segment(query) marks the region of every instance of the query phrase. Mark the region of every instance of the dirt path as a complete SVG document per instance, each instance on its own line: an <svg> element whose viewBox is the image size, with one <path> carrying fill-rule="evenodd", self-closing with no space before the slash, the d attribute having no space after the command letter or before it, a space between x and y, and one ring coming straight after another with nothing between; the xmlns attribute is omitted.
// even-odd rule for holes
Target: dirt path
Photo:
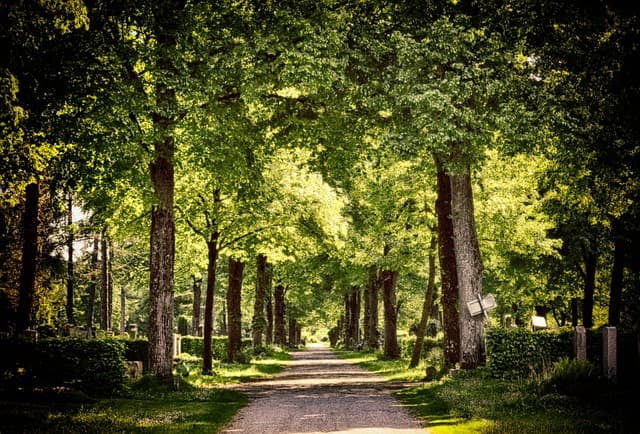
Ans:
<svg viewBox="0 0 640 434"><path fill-rule="evenodd" d="M288 368L272 379L244 385L236 388L249 394L253 401L238 413L224 433L260 434L277 433L339 433L358 434L369 433L426 434L419 422L411 417L408 413L392 395L393 386L382 377L370 373L346 361L339 359L324 346L311 346L306 351L293 353L293 358Z"/></svg>

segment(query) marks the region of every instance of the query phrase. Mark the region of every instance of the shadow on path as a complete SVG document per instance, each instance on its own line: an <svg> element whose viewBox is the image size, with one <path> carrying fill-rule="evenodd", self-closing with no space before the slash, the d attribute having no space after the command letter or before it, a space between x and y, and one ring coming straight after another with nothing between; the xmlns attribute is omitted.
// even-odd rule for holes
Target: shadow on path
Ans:
<svg viewBox="0 0 640 434"><path fill-rule="evenodd" d="M252 398L252 402L238 413L232 422L223 432L228 433L257 434L282 433L347 433L351 434L372 433L406 434L425 433L418 421L409 415L391 393L402 385L387 382L384 377L372 374L355 365L340 359L324 346L310 346L306 351L293 353L292 361L284 371L270 379L233 386L234 390L245 392Z"/></svg>

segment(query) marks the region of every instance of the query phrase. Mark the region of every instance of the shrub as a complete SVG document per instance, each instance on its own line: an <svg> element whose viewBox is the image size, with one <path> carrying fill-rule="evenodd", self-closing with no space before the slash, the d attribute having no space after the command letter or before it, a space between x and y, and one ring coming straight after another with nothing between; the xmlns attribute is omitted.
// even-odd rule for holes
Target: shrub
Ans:
<svg viewBox="0 0 640 434"><path fill-rule="evenodd" d="M132 361L142 361L143 365L143 372L149 372L150 368L149 343L147 339L119 339L124 345L124 354L125 360Z"/></svg>
<svg viewBox="0 0 640 434"><path fill-rule="evenodd" d="M598 370L591 362L567 358L563 358L554 363L550 377L542 381L541 386L543 393L557 393L574 396L586 396L592 394L604 384L598 374Z"/></svg>
<svg viewBox="0 0 640 434"><path fill-rule="evenodd" d="M203 357L204 340L202 337L188 336L183 336L181 340L182 344L181 351L200 357ZM227 355L228 337L212 337L212 355L214 359L222 361L227 361ZM246 349L251 347L252 343L251 339L247 338L242 340L241 347L244 353Z"/></svg>

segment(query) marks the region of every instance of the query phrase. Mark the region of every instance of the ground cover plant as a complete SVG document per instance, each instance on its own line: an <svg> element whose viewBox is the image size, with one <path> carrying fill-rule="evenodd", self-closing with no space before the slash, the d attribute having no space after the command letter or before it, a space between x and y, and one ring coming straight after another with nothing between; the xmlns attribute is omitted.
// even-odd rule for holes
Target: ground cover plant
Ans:
<svg viewBox="0 0 640 434"><path fill-rule="evenodd" d="M129 384L126 391L114 397L103 399L95 399L83 393L67 390L34 391L17 395L5 393L0 395L0 432L23 433L99 433L173 432L214 433L219 432L238 410L248 403L247 397L241 393L220 388L226 384L250 381L275 374L285 367L290 357L286 352L279 350L267 350L252 359L250 363L242 364L215 363L213 375L203 376L200 372L201 358L183 355L176 364L174 384L159 384L154 377L146 376Z"/></svg>
<svg viewBox="0 0 640 434"><path fill-rule="evenodd" d="M633 415L632 392L637 386L630 383L616 385L603 382L593 375L593 371L578 363L564 359L547 372L528 378L510 380L493 378L483 369L468 371L459 371L454 375L447 374L432 382L417 381L417 369L408 369L408 360L384 360L377 352L338 352L339 356L350 360L371 371L396 381L416 381L416 386L404 389L397 393L397 398L413 413L424 421L432 434L473 433L493 434L520 433L637 433L638 429ZM573 378L580 387L571 387L567 385L568 378Z"/></svg>

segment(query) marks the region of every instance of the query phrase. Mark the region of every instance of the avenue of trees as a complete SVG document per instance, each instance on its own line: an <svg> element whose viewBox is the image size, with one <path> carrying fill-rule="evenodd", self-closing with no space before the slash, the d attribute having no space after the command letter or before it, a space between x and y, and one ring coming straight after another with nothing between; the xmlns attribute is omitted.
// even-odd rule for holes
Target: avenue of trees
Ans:
<svg viewBox="0 0 640 434"><path fill-rule="evenodd" d="M204 336L203 373L212 372L211 335L229 335L229 360L241 358L241 337L251 336L254 347L298 342L303 325L309 334L331 332L347 346L381 347L386 357L399 357L398 332L410 329L423 338L428 322L437 320L444 332L445 363L472 369L485 361L483 315L471 317L465 304L491 292L499 303L490 320L496 324L506 314L525 327L534 312L556 325L613 326L640 332L640 111L634 106L639 99L639 9L630 2L583 0L278 1L122 0L31 0L0 3L0 287L0 331L5 334L70 327L124 331L134 322L149 340L153 374L164 379L172 376L173 335L176 331Z"/></svg>

